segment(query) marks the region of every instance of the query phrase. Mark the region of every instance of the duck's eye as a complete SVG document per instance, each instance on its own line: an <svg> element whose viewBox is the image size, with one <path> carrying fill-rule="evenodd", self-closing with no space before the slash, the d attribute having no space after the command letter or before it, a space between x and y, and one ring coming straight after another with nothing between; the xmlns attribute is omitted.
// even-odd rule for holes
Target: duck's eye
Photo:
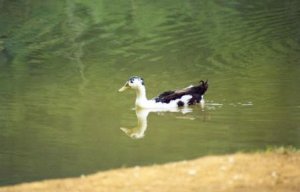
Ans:
<svg viewBox="0 0 300 192"><path fill-rule="evenodd" d="M133 83L133 79L132 80L131 78L130 83Z"/></svg>

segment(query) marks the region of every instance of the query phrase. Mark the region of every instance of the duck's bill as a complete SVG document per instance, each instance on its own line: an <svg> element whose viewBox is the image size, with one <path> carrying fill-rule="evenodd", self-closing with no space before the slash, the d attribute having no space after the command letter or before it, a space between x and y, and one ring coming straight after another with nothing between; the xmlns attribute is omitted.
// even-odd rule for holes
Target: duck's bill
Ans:
<svg viewBox="0 0 300 192"><path fill-rule="evenodd" d="M129 88L129 86L127 82L123 87L118 90L120 92L122 92Z"/></svg>

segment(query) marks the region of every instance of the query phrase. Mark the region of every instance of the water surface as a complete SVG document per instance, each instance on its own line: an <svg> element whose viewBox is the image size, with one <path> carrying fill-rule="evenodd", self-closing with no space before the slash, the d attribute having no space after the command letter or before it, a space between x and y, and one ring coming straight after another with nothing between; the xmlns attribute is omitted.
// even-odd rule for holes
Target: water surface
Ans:
<svg viewBox="0 0 300 192"><path fill-rule="evenodd" d="M71 177L124 166L144 165L196 158L202 156L264 149L268 146L300 146L300 64L300 1L188 1L180 0L152 1L60 1L11 1L1 0L0 8L0 185L5 185L51 178ZM142 139L133 139L120 130L120 127L136 127L137 119L134 109L134 92L116 93L131 75L141 75L145 80L148 97L151 98L166 90L185 87L202 79L208 79L210 87L206 95L206 108L193 107L191 113L151 112L148 117L147 128Z"/></svg>

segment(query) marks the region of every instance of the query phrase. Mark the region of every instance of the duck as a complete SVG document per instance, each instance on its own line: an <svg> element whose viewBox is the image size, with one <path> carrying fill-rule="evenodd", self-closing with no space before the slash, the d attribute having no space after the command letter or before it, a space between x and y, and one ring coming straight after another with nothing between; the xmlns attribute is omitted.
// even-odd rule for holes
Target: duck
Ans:
<svg viewBox="0 0 300 192"><path fill-rule="evenodd" d="M128 81L126 81L125 85L117 91L122 92L128 89L132 89L135 90L136 94L135 107L141 109L162 109L179 108L186 107L200 103L204 107L204 95L208 88L208 81L201 80L198 85L195 86L191 85L183 89L166 91L153 98L148 100L146 96L146 90L144 80L142 77L136 76L131 76Z"/></svg>

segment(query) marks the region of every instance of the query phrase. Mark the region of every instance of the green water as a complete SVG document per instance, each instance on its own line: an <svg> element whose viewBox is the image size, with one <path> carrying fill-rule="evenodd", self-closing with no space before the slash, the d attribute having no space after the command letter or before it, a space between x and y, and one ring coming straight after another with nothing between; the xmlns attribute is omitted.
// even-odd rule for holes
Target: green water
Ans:
<svg viewBox="0 0 300 192"><path fill-rule="evenodd" d="M44 179L77 176L120 167L152 164L191 159L202 156L264 149L268 146L300 146L300 1L274 1L217 1L175 0L153 1L69 0L38 1L26 0L0 0L0 185L4 185ZM141 75L145 80L148 97L153 97L166 90L185 87L202 79L208 79L210 87L206 95L206 105L204 109L194 106L191 113L150 113L148 117L148 126L142 139L131 139L119 127L136 127L137 118L133 108L135 93L130 91L120 93L116 92L131 75Z"/></svg>

